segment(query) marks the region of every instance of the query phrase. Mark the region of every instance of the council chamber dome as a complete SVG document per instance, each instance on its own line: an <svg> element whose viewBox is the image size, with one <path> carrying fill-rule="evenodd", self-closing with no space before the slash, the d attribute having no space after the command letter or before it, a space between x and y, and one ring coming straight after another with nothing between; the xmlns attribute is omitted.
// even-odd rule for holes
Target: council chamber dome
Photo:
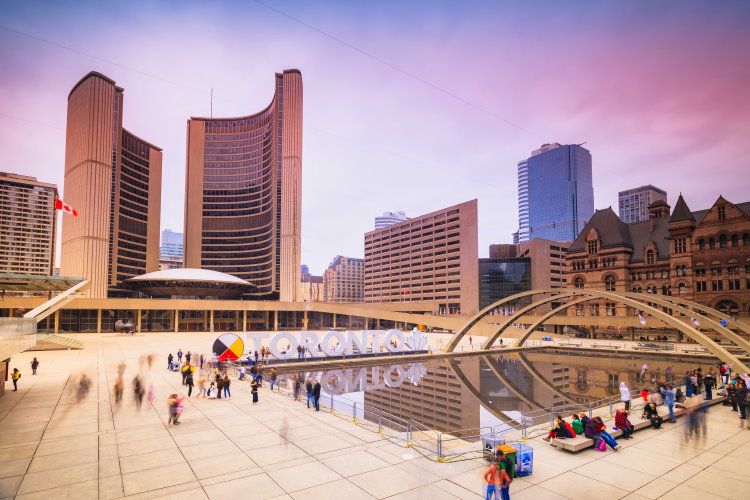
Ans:
<svg viewBox="0 0 750 500"><path fill-rule="evenodd" d="M244 294L250 293L257 289L255 285L238 277L212 270L188 268L179 268L148 273L126 280L126 287L153 297L209 297L236 298Z"/></svg>

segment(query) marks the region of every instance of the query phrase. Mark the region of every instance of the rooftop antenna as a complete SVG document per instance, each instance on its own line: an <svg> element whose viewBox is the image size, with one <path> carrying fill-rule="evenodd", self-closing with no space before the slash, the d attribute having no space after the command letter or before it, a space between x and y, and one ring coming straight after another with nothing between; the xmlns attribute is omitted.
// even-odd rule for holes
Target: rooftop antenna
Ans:
<svg viewBox="0 0 750 500"><path fill-rule="evenodd" d="M211 88L210 97L210 116L212 119L213 99L213 88Z"/></svg>

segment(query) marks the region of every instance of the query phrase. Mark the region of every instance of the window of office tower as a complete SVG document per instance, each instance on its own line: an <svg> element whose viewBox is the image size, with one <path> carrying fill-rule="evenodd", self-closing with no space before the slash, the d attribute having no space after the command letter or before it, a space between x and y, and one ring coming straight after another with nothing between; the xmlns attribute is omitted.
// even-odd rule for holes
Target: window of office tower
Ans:
<svg viewBox="0 0 750 500"><path fill-rule="evenodd" d="M270 109L257 115L235 120L208 120L205 125L203 191L203 229L202 266L237 276L256 284L259 293L271 293L273 282L272 275L274 250L273 227L275 223L275 178L273 142L273 114Z"/></svg>

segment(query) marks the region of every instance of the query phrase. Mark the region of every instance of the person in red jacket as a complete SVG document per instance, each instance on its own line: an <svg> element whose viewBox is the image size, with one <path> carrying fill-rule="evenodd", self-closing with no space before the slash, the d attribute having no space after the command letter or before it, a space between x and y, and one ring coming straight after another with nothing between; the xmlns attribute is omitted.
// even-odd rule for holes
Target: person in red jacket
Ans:
<svg viewBox="0 0 750 500"><path fill-rule="evenodd" d="M622 431L622 437L625 439L632 439L632 434L634 430L634 427L631 423L628 418L629 413L625 408L616 410L615 419L615 426Z"/></svg>

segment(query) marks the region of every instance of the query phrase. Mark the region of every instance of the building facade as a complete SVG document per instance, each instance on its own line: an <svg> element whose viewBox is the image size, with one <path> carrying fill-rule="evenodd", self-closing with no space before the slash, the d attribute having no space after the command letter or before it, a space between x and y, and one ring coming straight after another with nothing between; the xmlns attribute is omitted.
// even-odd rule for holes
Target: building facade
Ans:
<svg viewBox="0 0 750 500"><path fill-rule="evenodd" d="M338 255L334 258L325 271L323 276L324 302L349 303L359 303L364 302L364 259L346 257Z"/></svg>
<svg viewBox="0 0 750 500"><path fill-rule="evenodd" d="M645 221L649 219L649 211L648 207L654 202L658 200L667 202L667 192L652 185L641 186L641 187L619 192L618 195L619 216L622 221L626 223L631 223Z"/></svg>
<svg viewBox="0 0 750 500"><path fill-rule="evenodd" d="M709 209L692 212L681 194L671 214L669 205L662 201L652 203L649 221L626 224L610 209L598 210L569 249L566 258L569 283L572 287L678 296L719 310L732 316L747 317L750 313L750 202L734 204L720 196ZM605 303L579 307L574 313L581 315L618 315L635 314L626 308Z"/></svg>
<svg viewBox="0 0 750 500"><path fill-rule="evenodd" d="M478 311L479 301L477 230L477 200L467 202L430 213L365 234L365 302L437 302L440 314L471 314Z"/></svg>
<svg viewBox="0 0 750 500"><path fill-rule="evenodd" d="M87 278L91 284L86 296L98 298L130 294L121 285L123 280L158 269L162 154L161 149L137 137L122 127L123 111L123 89L115 85L114 81L99 73L91 72L78 82L71 91L68 98L64 187L65 201L79 212L77 217L64 217L62 225L61 261L61 275Z"/></svg>
<svg viewBox="0 0 750 500"><path fill-rule="evenodd" d="M374 222L374 226L375 230L383 228L396 223L402 222L408 219L404 211L398 211L394 212L383 212L382 216L376 216Z"/></svg>
<svg viewBox="0 0 750 500"><path fill-rule="evenodd" d="M325 292L323 276L312 275L309 271L309 267L303 264L301 267L300 282L301 280L301 301L306 302L325 302Z"/></svg>
<svg viewBox="0 0 750 500"><path fill-rule="evenodd" d="M57 185L39 182L35 177L0 172L0 272L9 273L41 275L48 276L54 274L55 259L56 221L55 201L58 196Z"/></svg>
<svg viewBox="0 0 750 500"><path fill-rule="evenodd" d="M186 267L210 269L234 275L255 284L257 288L253 298L289 301L300 300L301 193L302 167L302 78L299 70L287 70L275 76L275 93L270 105L258 113L238 118L191 118L188 122L188 142L186 184L184 262Z"/></svg>
<svg viewBox="0 0 750 500"><path fill-rule="evenodd" d="M530 289L532 273L532 264L530 258L505 257L507 258L479 258L479 308L482 309L499 300Z"/></svg>
<svg viewBox="0 0 750 500"><path fill-rule="evenodd" d="M592 177L592 161L590 152L579 145L562 145L554 143L544 145L539 149L533 151L531 157L518 163L518 195L519 225L518 238L519 242L540 238L556 241L573 241L594 213L594 199Z"/></svg>
<svg viewBox="0 0 750 500"><path fill-rule="evenodd" d="M566 253L571 242L569 241L559 242L539 238L518 244L517 257L529 258L531 262L531 289L541 289L562 288L566 287Z"/></svg>

